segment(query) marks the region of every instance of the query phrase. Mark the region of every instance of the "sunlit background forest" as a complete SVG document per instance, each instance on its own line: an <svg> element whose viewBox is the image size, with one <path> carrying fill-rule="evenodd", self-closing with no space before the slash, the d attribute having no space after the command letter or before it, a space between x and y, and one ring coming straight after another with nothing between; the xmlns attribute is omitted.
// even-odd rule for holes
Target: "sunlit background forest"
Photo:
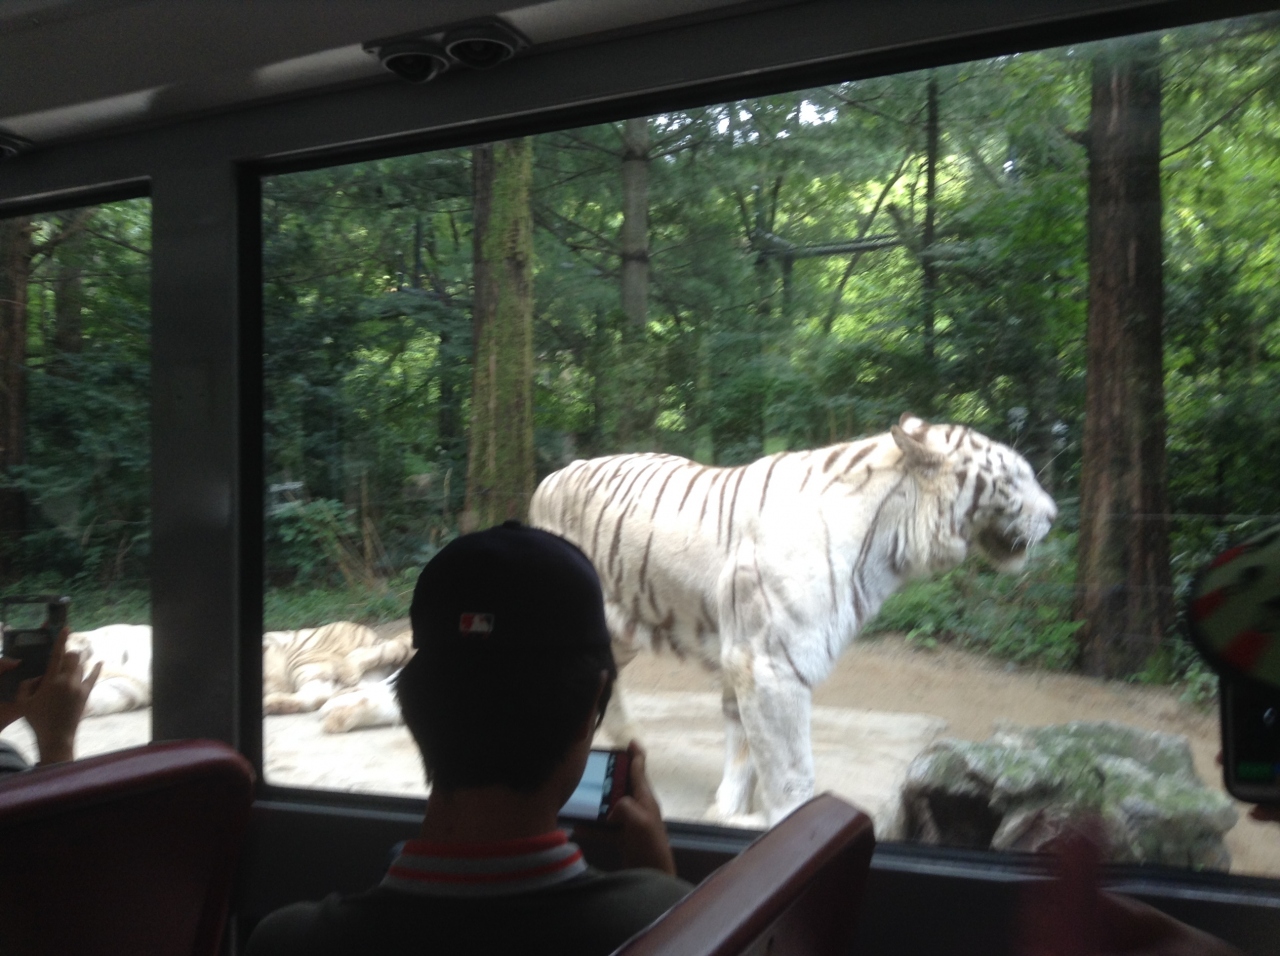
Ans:
<svg viewBox="0 0 1280 956"><path fill-rule="evenodd" d="M886 430L905 411L970 425L1026 455L1063 515L1024 575L997 576L976 562L906 590L885 607L872 629L904 631L923 648L947 642L1033 666L1068 670L1081 662L1074 606L1087 375L1118 374L1104 365L1087 369L1089 159L1086 146L1097 48L1075 46L537 135L526 142L531 228L535 478L583 456L657 449L716 464L739 464L779 450L809 448ZM473 385L474 203L477 158L508 155L481 146L268 177L262 182L266 488L267 628L404 617L416 571L459 530L467 504ZM1176 597L1213 549L1280 513L1280 284L1276 283L1280 183L1280 24L1274 15L1184 29L1149 42L1159 58L1159 188L1163 204L1163 351L1171 572ZM5 347L4 572L8 589L71 591L78 625L147 619L148 505L148 203L138 200L0 224L0 299L25 300L25 312L0 302ZM1163 645L1127 678L1184 685L1188 696L1206 700L1213 687L1173 624Z"/></svg>

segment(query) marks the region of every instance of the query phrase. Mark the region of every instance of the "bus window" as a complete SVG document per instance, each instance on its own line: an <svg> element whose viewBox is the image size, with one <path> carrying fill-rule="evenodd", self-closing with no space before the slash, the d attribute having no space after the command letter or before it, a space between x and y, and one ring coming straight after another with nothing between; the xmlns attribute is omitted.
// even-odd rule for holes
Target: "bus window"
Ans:
<svg viewBox="0 0 1280 956"><path fill-rule="evenodd" d="M69 596L70 647L78 651L89 668L99 661L103 666L77 734L76 756L88 756L150 741L149 510L150 480L150 201L138 199L0 220L0 376L0 469L0 579L3 596ZM19 719L0 734L34 762L38 752L29 727ZM22 624L20 607L7 623Z"/></svg>
<svg viewBox="0 0 1280 956"><path fill-rule="evenodd" d="M1102 814L1115 860L1280 876L1280 854L1220 786L1215 681L1181 636L1180 608L1193 572L1228 541L1275 521L1277 462L1274 239L1280 176L1271 157L1278 108L1266 91L1280 19L1267 15L691 108L480 145L267 177L263 182L266 473L265 772L269 784L419 795L425 790L415 750L396 718L386 679L408 657L408 602L421 565L457 534L514 517L560 531L593 557L619 627L622 702L605 731L646 742L659 795L670 818L758 828L775 820L797 795L828 788L870 810L882 839L1035 852L1079 814Z"/></svg>

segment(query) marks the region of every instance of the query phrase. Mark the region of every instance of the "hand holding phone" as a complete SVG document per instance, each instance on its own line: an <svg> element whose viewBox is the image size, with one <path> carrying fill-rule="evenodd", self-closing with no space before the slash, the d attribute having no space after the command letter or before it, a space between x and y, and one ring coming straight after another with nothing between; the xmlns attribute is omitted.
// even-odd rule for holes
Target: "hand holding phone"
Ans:
<svg viewBox="0 0 1280 956"><path fill-rule="evenodd" d="M629 752L624 750L603 750L591 749L584 772L574 792L561 810L561 815L580 819L600 821L606 820L621 797L629 793L630 769L631 758Z"/></svg>
<svg viewBox="0 0 1280 956"><path fill-rule="evenodd" d="M18 666L0 673L0 701L14 701L19 687L26 680L42 677L46 672L55 641L66 624L70 601L68 597L45 596L29 598L19 597L6 598L0 601L0 634L2 638L2 656L18 662Z"/></svg>
<svg viewBox="0 0 1280 956"><path fill-rule="evenodd" d="M673 875L676 869L660 807L651 787L645 769L645 751L633 741L625 751L593 751L588 760L588 770L584 773L585 791L581 783L575 796L582 791L581 812L572 810L573 797L562 811L565 816L577 817L583 823L574 827L574 837L593 864L605 869L648 867ZM614 757L611 768L608 761L603 761L595 754L610 754Z"/></svg>
<svg viewBox="0 0 1280 956"><path fill-rule="evenodd" d="M86 704L101 671L104 662L98 661L87 676L79 653L65 649L70 632L64 626L55 639L47 670L39 681L29 682L19 687L17 703L35 735L41 765L74 759L75 738Z"/></svg>

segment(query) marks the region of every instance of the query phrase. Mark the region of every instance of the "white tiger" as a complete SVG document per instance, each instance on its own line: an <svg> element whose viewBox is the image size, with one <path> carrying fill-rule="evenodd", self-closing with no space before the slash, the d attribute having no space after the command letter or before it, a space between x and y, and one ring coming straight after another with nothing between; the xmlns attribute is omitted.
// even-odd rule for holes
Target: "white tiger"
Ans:
<svg viewBox="0 0 1280 956"><path fill-rule="evenodd" d="M350 622L336 622L319 627L264 633L262 640L263 652L264 714L314 712L331 697L358 687L362 681L382 679L408 661L413 652L409 631L383 640L372 628ZM95 716L144 708L151 705L152 631L149 625L111 625L91 631L71 633L67 648L81 654L87 672L99 660L104 667L86 703L85 716Z"/></svg>
<svg viewBox="0 0 1280 956"><path fill-rule="evenodd" d="M814 769L810 738L811 689L829 675L839 655L891 594L910 578L947 570L963 560L971 543L1003 571L1022 567L1029 547L1046 535L1058 511L1026 461L1013 450L961 425L932 425L906 414L887 434L814 450L774 454L747 466L718 468L663 454L620 455L575 462L543 480L531 501L530 523L568 538L587 552L601 577L617 665L623 667L645 646L667 645L722 674L726 743L725 768L714 809L726 820L750 813L757 775L767 821L771 826L814 793ZM635 736L617 691L604 721L607 732L619 744Z"/></svg>
<svg viewBox="0 0 1280 956"><path fill-rule="evenodd" d="M100 661L104 667L86 702L84 716L88 717L128 711L148 707L151 703L151 674L152 634L150 625L115 624L84 632L73 632L68 636L67 649L79 653L86 674Z"/></svg>
<svg viewBox="0 0 1280 956"><path fill-rule="evenodd" d="M413 652L409 631L384 640L370 627L346 621L292 631L268 632L263 635L263 711L266 715L315 711L341 691L356 688L366 676L383 677L408 661Z"/></svg>

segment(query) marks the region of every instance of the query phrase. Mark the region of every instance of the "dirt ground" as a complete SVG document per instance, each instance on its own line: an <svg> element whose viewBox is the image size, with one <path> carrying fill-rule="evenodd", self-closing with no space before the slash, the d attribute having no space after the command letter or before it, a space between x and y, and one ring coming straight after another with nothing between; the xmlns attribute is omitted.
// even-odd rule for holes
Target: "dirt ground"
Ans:
<svg viewBox="0 0 1280 956"><path fill-rule="evenodd" d="M1214 760L1220 746L1217 710L1204 711L1180 701L1175 691L1024 669L981 656L945 648L930 651L910 645L900 637L887 636L858 641L845 652L832 676L814 693L816 705L938 716L947 722L941 736L978 741L989 737L997 720L1037 726L1079 720L1115 720L1142 728L1187 735L1198 772L1206 784L1222 790L1221 771ZM1227 837L1234 873L1280 876L1280 825L1259 823L1247 817L1248 804L1237 804L1241 819ZM717 691L716 678L693 665L675 665L671 657L643 655L624 671L623 686L642 692Z"/></svg>

